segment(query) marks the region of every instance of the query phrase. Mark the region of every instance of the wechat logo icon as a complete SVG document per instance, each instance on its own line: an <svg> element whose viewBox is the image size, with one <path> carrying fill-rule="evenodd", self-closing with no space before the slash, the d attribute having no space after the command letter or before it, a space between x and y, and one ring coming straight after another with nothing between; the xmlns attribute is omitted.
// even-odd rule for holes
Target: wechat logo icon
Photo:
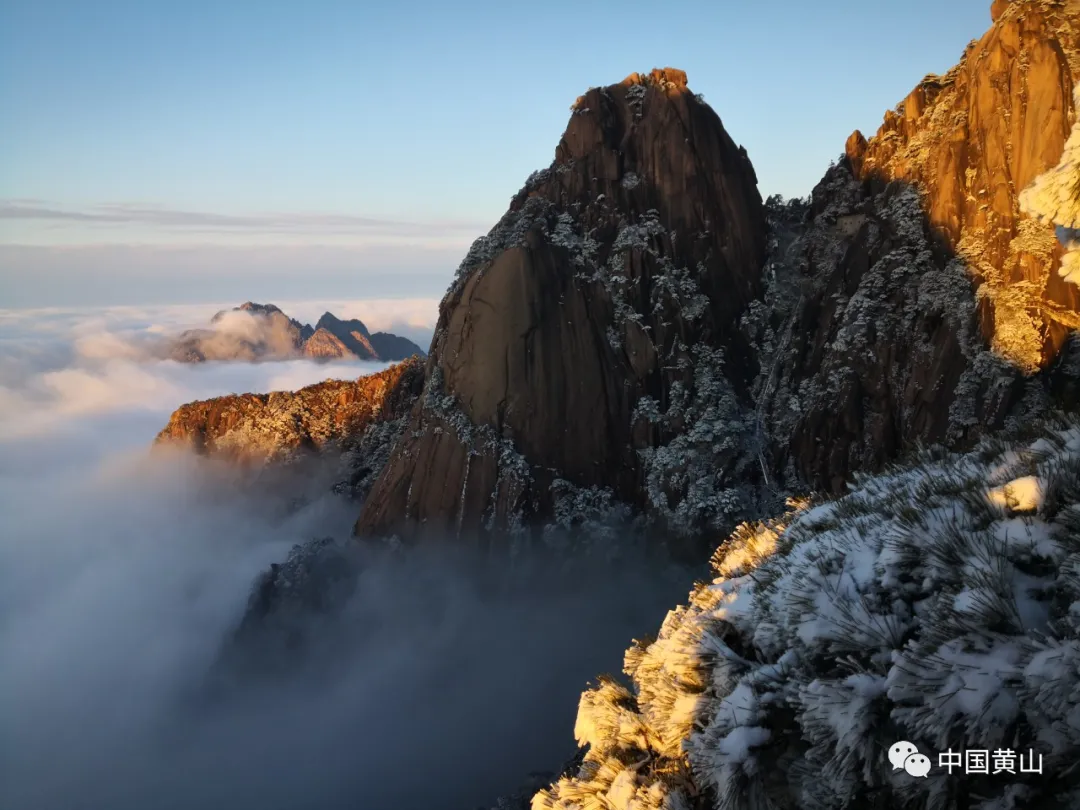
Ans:
<svg viewBox="0 0 1080 810"><path fill-rule="evenodd" d="M920 753L915 745L907 741L901 741L892 745L887 753L894 770L903 770L910 775L916 777L926 777L930 769L930 758Z"/></svg>

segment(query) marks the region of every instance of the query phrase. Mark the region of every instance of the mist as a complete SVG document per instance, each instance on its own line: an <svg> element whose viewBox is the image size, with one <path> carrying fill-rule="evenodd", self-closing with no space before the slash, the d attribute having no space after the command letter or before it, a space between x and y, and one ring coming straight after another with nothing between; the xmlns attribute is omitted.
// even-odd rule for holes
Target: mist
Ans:
<svg viewBox="0 0 1080 810"><path fill-rule="evenodd" d="M470 808L490 805L536 770L555 770L575 752L572 730L578 695L597 674L621 670L622 653L632 638L656 631L668 607L686 595L693 574L626 555L620 565L601 565L597 559L518 559L512 569L451 547L369 559L345 604L333 616L312 616L304 630L310 639L283 673L245 673L222 689L207 690L207 678L242 618L255 577L297 544L317 535L347 538L357 507L296 481L307 504L298 510L244 485L223 465L185 455L149 452L150 442L176 404L232 391L298 387L328 376L355 377L372 364L277 363L181 365L131 355L115 324L102 330L83 315L76 321L54 320L47 329L0 332L0 690L0 806L17 810L144 810L148 808Z"/></svg>

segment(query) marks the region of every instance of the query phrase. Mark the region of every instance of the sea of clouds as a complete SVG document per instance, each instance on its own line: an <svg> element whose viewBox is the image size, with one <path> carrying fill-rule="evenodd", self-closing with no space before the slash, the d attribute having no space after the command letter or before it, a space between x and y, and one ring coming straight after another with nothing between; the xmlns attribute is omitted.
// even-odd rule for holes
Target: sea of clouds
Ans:
<svg viewBox="0 0 1080 810"><path fill-rule="evenodd" d="M152 359L140 348L155 336L202 324L222 306L0 311L0 696L0 807L16 810L135 810L203 807L233 810L287 808L473 808L516 786L530 770L555 768L574 751L572 731L577 695L596 673L618 670L628 639L656 630L667 607L686 595L690 574L632 562L601 571L587 559L509 579L458 550L422 554L365 570L343 615L310 628L326 642L286 675L259 679L205 701L198 690L244 612L254 578L298 543L314 536L348 537L357 506L323 494L293 511L268 494L236 486L230 472L211 462L173 453L150 453L151 442L174 408L183 402L236 392L293 389L331 377L346 378L382 368L380 364L291 362L182 364ZM313 320L326 309L381 329L411 323L418 332L435 320L434 302L397 305L275 302L296 319Z"/></svg>

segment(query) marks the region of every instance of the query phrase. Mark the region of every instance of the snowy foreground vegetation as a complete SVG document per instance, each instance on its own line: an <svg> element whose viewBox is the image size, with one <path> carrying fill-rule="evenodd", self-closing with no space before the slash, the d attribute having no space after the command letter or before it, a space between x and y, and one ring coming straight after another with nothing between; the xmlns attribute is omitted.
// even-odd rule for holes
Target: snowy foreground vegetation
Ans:
<svg viewBox="0 0 1080 810"><path fill-rule="evenodd" d="M587 751L583 764L532 799L532 808L631 810L698 808L970 808L1008 810L1080 807L1080 434L1080 426L1049 427L1034 444L985 443L965 456L921 457L911 466L857 481L844 498L822 504L793 503L791 513L772 522L742 526L715 552L713 581L696 587L686 605L669 612L656 640L637 641L624 656L629 686L605 677L581 697L574 736ZM939 753L949 751L1012 749L1041 755L1041 773L969 775L939 767ZM890 767L887 750L901 739L914 743L934 766L924 779Z"/></svg>

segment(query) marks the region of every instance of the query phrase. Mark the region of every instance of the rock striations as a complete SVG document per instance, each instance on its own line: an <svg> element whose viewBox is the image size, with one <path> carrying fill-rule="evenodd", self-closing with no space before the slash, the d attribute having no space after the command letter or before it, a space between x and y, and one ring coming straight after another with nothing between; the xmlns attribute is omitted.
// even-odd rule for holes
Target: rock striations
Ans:
<svg viewBox="0 0 1080 810"><path fill-rule="evenodd" d="M619 500L685 532L728 523L743 507L739 489L748 480L742 451L750 384L758 368L737 323L751 301L761 295L760 270L767 246L764 213L750 159L728 136L714 111L688 90L685 73L668 68L589 91L577 101L550 168L532 174L496 227L472 246L441 306L424 392L406 434L364 508L357 531L407 537L517 530L527 525Z"/></svg>

